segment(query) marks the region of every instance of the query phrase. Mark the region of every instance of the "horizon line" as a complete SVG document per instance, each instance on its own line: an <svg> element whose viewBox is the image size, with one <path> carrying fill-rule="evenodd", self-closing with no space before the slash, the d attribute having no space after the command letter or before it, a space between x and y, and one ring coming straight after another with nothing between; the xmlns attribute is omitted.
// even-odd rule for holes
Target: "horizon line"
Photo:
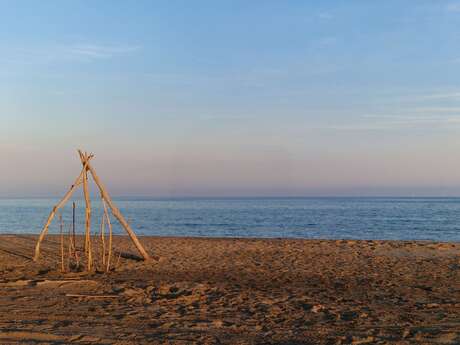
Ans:
<svg viewBox="0 0 460 345"><path fill-rule="evenodd" d="M449 196L445 195L309 195L300 196L298 195L272 195L262 196L258 195L248 196L211 196L202 195L196 196L189 196L185 195L181 196L148 196L134 195L130 196L122 195L112 195L111 197L118 200L129 199L159 200L174 199L304 199L351 198L384 198L417 199L433 199L440 198L449 199L460 198L460 195L453 195ZM0 200L15 199L59 199L63 196L51 196L0 196ZM84 200L84 197L77 197L76 200ZM92 196L95 199L100 199L100 197Z"/></svg>

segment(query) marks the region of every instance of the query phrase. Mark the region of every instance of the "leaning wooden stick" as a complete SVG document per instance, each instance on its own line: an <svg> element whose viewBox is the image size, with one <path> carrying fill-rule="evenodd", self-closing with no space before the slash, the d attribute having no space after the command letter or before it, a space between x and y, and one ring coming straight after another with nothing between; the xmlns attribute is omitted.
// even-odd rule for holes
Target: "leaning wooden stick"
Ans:
<svg viewBox="0 0 460 345"><path fill-rule="evenodd" d="M108 252L107 259L106 272L109 272L110 270L110 264L112 252L112 244L113 238L112 225L110 219L109 213L108 212L106 203L104 199L102 197L102 201L104 210L104 214L106 218L107 223L109 230L109 237Z"/></svg>
<svg viewBox="0 0 460 345"><path fill-rule="evenodd" d="M87 168L90 172L93 177L94 181L98 187L100 191L102 197L107 203L111 210L114 217L118 220L130 237L136 247L144 259L145 260L150 260L151 258L140 242L128 223L123 216L119 210L114 204L110 196L107 192L104 186L103 186L91 164L88 164Z"/></svg>
<svg viewBox="0 0 460 345"><path fill-rule="evenodd" d="M35 250L34 261L38 260L40 253L40 245L43 240L54 217L57 211L62 207L63 207L68 200L72 195L76 188L81 182L83 175L87 169L88 161L83 168L80 174L72 185L68 191L55 207L54 207L49 216L36 244Z"/></svg>
<svg viewBox="0 0 460 345"><path fill-rule="evenodd" d="M87 256L87 270L91 272L92 266L92 257L91 234L91 204L89 195L88 182L88 177L87 172L88 162L90 158L86 153L84 155L79 151L82 162L84 168L86 165L86 170L84 171L83 178L83 188L86 207L85 208L85 252Z"/></svg>
<svg viewBox="0 0 460 345"><path fill-rule="evenodd" d="M88 179L87 174L87 170L86 168L82 177L83 190L84 194L85 202L85 240L84 245L85 255L88 255L88 244L89 236L88 229L89 231L88 216L88 202L87 198L88 192L88 186L87 181ZM80 158L83 165L84 167L86 162L86 158L83 153L79 151Z"/></svg>

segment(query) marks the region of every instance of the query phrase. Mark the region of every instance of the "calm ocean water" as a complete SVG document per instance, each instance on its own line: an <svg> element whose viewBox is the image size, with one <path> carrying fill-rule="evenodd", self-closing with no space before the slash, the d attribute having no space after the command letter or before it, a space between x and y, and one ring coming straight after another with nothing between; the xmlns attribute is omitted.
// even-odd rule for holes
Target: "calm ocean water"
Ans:
<svg viewBox="0 0 460 345"><path fill-rule="evenodd" d="M115 202L138 234L168 236L248 237L318 238L331 239L374 239L460 241L460 198L240 198L223 199L120 199ZM57 200L53 199L0 199L0 233L38 233L46 220L50 210ZM84 213L84 203L78 199L77 223L79 231L83 230ZM94 229L98 229L101 216L101 205L94 201ZM63 212L66 229L70 225L71 207L66 207ZM58 222L54 221L51 232L58 232ZM114 231L122 233L118 225Z"/></svg>

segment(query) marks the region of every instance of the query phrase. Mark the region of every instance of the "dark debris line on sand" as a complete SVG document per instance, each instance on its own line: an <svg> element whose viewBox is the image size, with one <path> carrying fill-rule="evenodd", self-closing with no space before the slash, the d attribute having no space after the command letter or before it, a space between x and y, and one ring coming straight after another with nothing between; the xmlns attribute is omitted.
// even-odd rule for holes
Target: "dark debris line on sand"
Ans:
<svg viewBox="0 0 460 345"><path fill-rule="evenodd" d="M459 244L354 241L256 240L168 238L142 238L148 250L153 248L162 259L158 262L144 263L122 258L120 267L114 273L85 275L59 273L55 252L60 243L51 237L43 243L43 260L36 264L30 261L35 236L4 236L0 245L0 344L30 343L65 344L284 344L460 344L460 287ZM126 237L116 237L117 247L128 253L136 251Z"/></svg>

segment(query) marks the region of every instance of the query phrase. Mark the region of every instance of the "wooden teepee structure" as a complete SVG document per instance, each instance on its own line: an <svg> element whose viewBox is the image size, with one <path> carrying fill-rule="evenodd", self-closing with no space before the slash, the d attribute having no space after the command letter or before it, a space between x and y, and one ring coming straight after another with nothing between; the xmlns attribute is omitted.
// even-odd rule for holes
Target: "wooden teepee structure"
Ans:
<svg viewBox="0 0 460 345"><path fill-rule="evenodd" d="M50 225L58 210L64 206L79 185L83 185L83 191L86 205L85 214L85 252L91 257L91 205L88 187L88 172L90 173L100 192L102 202L108 218L107 209L106 205L108 205L113 215L120 223L130 237L139 252L144 259L145 260L150 260L150 257L131 228L130 226L112 200L110 196L101 182L93 167L91 166L90 161L94 156L91 154L83 153L80 149L78 151L83 167L79 175L68 191L55 207L52 210L49 216L36 244L35 250L34 261L38 260L40 253L40 245L47 233Z"/></svg>

